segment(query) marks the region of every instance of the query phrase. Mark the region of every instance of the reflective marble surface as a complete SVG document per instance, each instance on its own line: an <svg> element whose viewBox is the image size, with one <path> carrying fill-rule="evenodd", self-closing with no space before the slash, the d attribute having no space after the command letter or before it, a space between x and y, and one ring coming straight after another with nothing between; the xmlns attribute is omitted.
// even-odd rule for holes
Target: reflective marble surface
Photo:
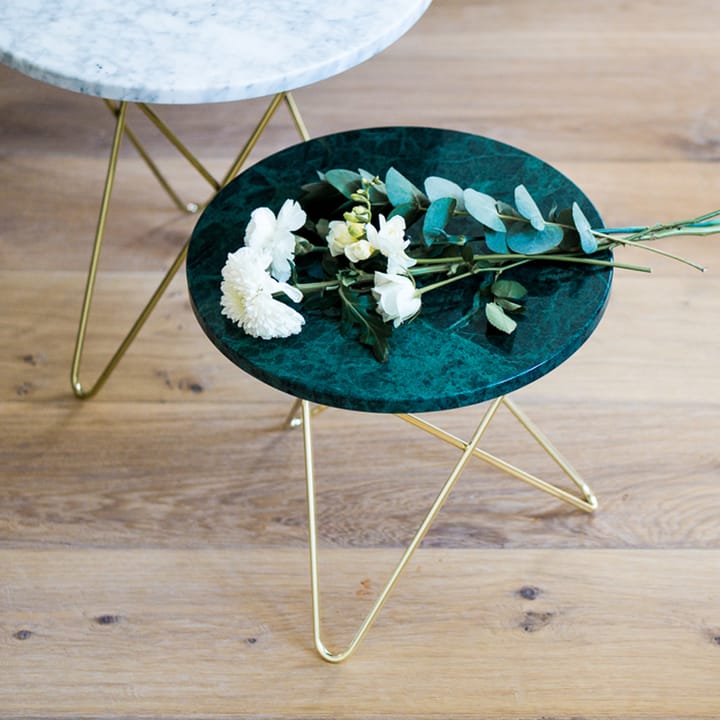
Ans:
<svg viewBox="0 0 720 720"><path fill-rule="evenodd" d="M294 0L94 0L4 0L0 5L0 61L19 71L56 86L104 98L152 103L214 103L269 95L303 86L345 71L385 49L411 28L429 6L431 0L365 0L361 3Z"/></svg>
<svg viewBox="0 0 720 720"><path fill-rule="evenodd" d="M437 129L393 127L346 132L321 138L283 150L245 171L219 193L201 216L192 237L187 264L187 275L193 310L209 338L232 362L266 383L292 395L331 406L374 412L419 412L447 409L482 402L524 386L557 367L582 345L596 327L608 302L612 270L565 265L535 264L511 271L527 287L526 312L514 333L508 336L488 326L483 314L460 330L449 329L471 304L475 278L426 294L419 318L394 330L388 363L378 363L366 347L340 334L338 321L322 313L302 310L307 322L299 336L269 341L251 338L221 314L220 295L221 270L228 254L243 244L244 230L254 207L267 206L277 211L287 197L297 198L302 184L315 180L317 170L361 167L382 177L392 165L420 187L428 175L440 175L510 202L515 186L523 182L546 213L555 201L562 208L577 200L594 227L603 225L593 205L569 179L536 157L502 143L474 135Z"/></svg>

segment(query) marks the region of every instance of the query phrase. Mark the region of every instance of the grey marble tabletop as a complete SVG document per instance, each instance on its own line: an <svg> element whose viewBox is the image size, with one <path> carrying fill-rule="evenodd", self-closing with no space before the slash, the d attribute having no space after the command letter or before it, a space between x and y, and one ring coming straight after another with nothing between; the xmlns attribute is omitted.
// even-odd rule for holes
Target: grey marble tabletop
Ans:
<svg viewBox="0 0 720 720"><path fill-rule="evenodd" d="M423 14L432 0L367 0L357 3L336 0L126 0L3 0L0 4L0 62L37 79L73 91L111 99L163 104L224 102L262 96L290 90L333 76L361 63L397 41Z"/></svg>

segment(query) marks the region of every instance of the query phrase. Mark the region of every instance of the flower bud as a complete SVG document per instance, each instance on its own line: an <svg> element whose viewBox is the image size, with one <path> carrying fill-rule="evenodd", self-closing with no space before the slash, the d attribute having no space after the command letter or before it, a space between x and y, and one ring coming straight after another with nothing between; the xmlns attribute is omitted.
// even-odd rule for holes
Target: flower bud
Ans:
<svg viewBox="0 0 720 720"><path fill-rule="evenodd" d="M370 212L367 207L358 205L352 208L352 213L355 217L356 221L362 223L366 223L370 222L371 216Z"/></svg>
<svg viewBox="0 0 720 720"><path fill-rule="evenodd" d="M365 226L363 223L355 222L348 222L348 231L350 235L355 238L360 238L364 237L365 233Z"/></svg>

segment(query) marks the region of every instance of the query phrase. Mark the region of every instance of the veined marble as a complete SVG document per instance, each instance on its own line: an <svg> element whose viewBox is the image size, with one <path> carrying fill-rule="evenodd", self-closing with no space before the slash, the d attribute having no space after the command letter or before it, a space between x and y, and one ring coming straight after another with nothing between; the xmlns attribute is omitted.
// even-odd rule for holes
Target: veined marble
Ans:
<svg viewBox="0 0 720 720"><path fill-rule="evenodd" d="M295 89L343 72L377 54L402 36L423 14L432 0L365 0L353 3L340 0L91 0L1 0L0 5L0 61L32 77L69 90L111 99L153 103L209 103L239 100Z"/></svg>

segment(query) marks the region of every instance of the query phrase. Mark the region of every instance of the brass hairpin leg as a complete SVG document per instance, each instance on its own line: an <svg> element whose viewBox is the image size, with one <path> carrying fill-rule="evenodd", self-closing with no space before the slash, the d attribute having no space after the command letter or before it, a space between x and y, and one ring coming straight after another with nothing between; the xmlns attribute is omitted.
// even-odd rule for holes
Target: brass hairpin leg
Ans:
<svg viewBox="0 0 720 720"><path fill-rule="evenodd" d="M313 632L315 648L323 659L332 663L339 663L347 659L357 648L371 627L410 560L430 528L476 448L492 417L492 413L486 413L474 433L470 441L466 443L461 456L454 467L384 587L350 643L345 650L338 652L331 652L322 641L317 538L317 524L315 508L314 465L312 449L311 406L307 401L302 401L302 417L305 457L309 546L312 602ZM501 399L492 402L499 404Z"/></svg>
<svg viewBox="0 0 720 720"><path fill-rule="evenodd" d="M528 418L512 400L505 396L500 398L498 404L490 407L487 412L494 414L502 403L514 416L578 489L582 494L582 498L573 494L514 466L506 461L478 448L473 452L474 456L500 470L585 512L593 512L598 506L598 501L592 490L537 426ZM404 420L457 448L466 446L463 441L442 429L422 419L412 415L397 415Z"/></svg>
<svg viewBox="0 0 720 720"><path fill-rule="evenodd" d="M328 649L322 640L315 493L315 478L312 442L312 417L315 410L308 401L298 399L287 417L286 426L291 427L302 425L303 431L306 483L313 633L314 645L319 655L328 662L339 663L347 659L357 648L368 632L413 555L421 543L471 457L476 457L503 471L588 513L597 508L597 500L589 487L542 433L508 397L499 397L491 402L470 440L466 442L414 415L398 414L400 418L458 448L462 453L425 517L382 590L348 646L342 651L334 652ZM571 480L582 493L581 498L536 477L478 448L479 443L499 408L503 403ZM298 407L302 412L298 419L297 413Z"/></svg>
<svg viewBox="0 0 720 720"><path fill-rule="evenodd" d="M87 332L87 328L109 208L123 136L127 136L160 184L178 208L185 212L196 212L200 207L195 203L185 203L174 190L127 124L128 103L124 101L117 104L105 101L116 119L116 123L88 273L71 367L71 384L73 392L78 398L85 399L92 397L101 389L143 326L186 258L188 245L186 241L160 283L107 364L92 386L86 388L80 381L80 367ZM219 183L147 105L139 102L138 107L206 181L216 191L232 179L246 161L279 105L285 100L301 139L308 140L309 136L294 100L289 93L279 93L273 97L267 109L223 180Z"/></svg>

